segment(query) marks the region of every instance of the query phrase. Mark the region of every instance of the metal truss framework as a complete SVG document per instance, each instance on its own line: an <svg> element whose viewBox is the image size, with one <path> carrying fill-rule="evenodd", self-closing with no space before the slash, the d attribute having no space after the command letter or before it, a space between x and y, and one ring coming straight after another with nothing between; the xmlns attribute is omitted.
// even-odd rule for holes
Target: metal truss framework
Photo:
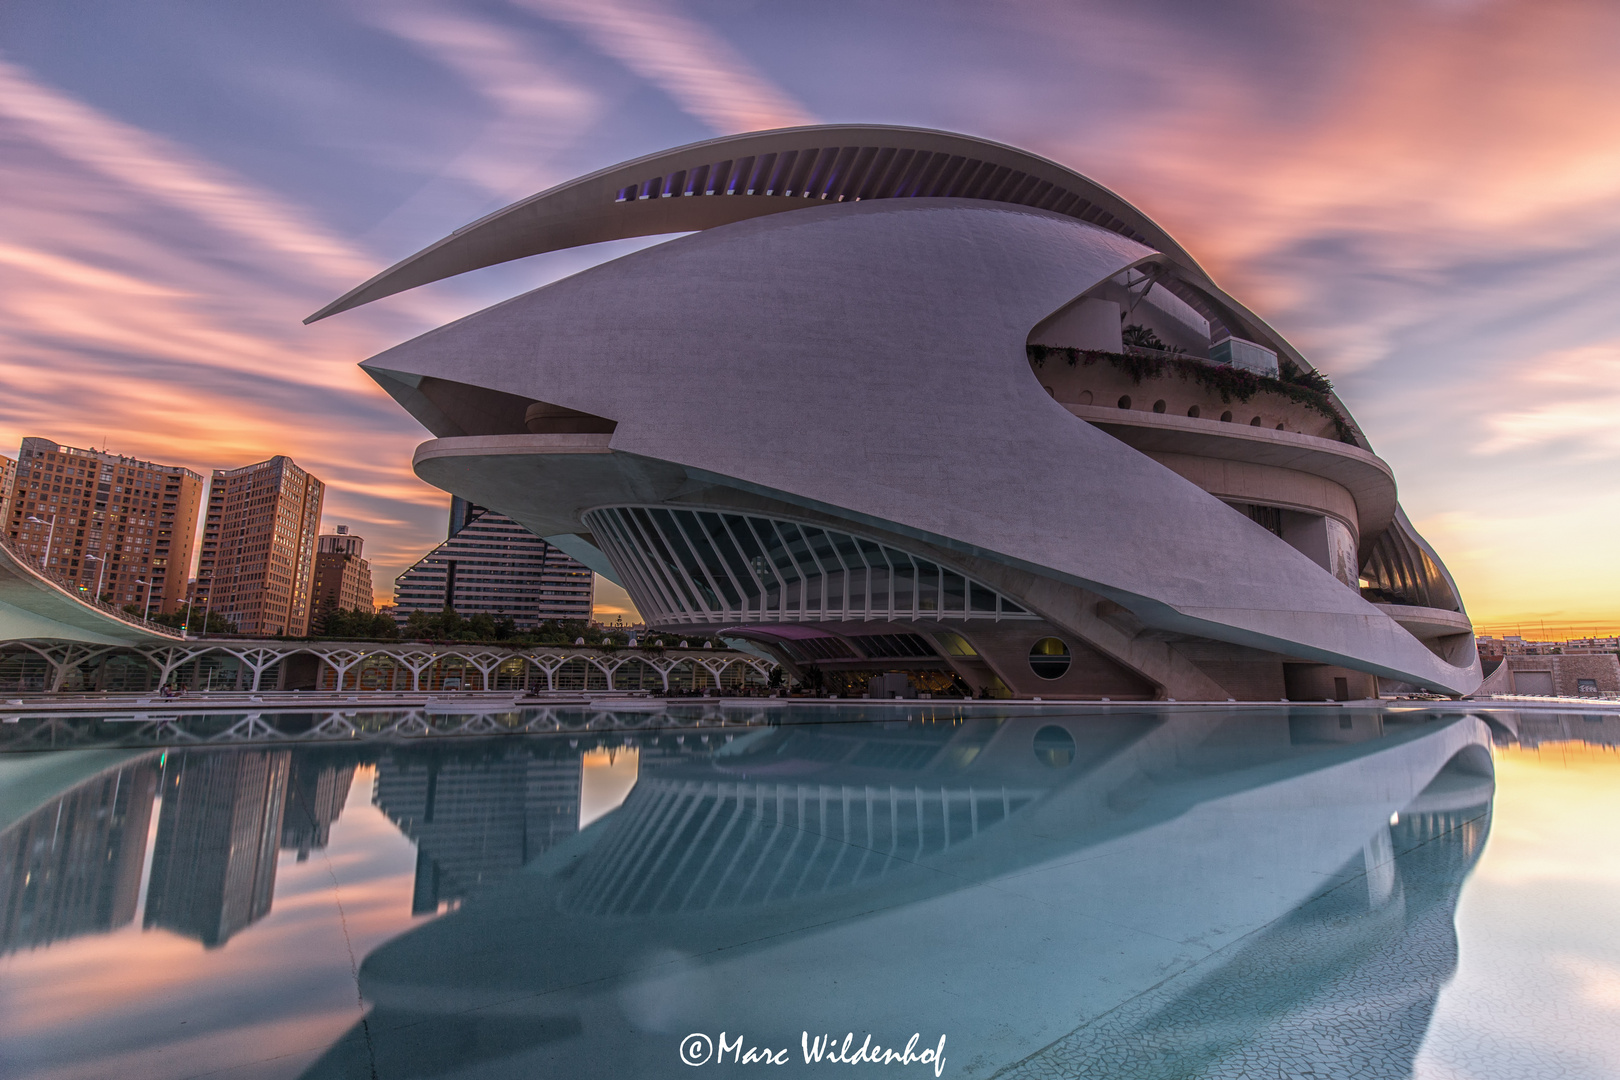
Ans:
<svg viewBox="0 0 1620 1080"><path fill-rule="evenodd" d="M6 752L102 747L193 747L259 745L291 746L311 743L406 742L441 738L549 734L599 734L617 732L695 731L704 743L711 737L701 732L715 728L747 728L768 725L772 720L766 708L721 708L713 705L625 710L611 706L569 705L497 709L415 707L390 710L377 709L237 712L193 715L141 711L121 714L51 714L1 729L0 746Z"/></svg>
<svg viewBox="0 0 1620 1080"><path fill-rule="evenodd" d="M319 666L315 690L345 691L369 689L416 693L444 688L445 672L454 670L458 684L476 673L479 686L457 685L464 690L671 690L671 675L712 680L712 686L723 686L728 678L764 682L775 665L762 657L719 650L683 650L671 656L632 650L611 652L585 648L503 649L481 646L323 642L201 642L138 646L99 646L65 642L24 640L5 643L38 655L50 667L44 690L62 692L76 670L91 662L121 656L141 659L156 676L151 687L167 686L181 670L205 659L233 658L238 666L240 691L267 691L266 675L291 657L311 656ZM558 687L558 676L565 668L588 684L580 687ZM389 685L362 686L362 675L369 669L379 680L385 675Z"/></svg>

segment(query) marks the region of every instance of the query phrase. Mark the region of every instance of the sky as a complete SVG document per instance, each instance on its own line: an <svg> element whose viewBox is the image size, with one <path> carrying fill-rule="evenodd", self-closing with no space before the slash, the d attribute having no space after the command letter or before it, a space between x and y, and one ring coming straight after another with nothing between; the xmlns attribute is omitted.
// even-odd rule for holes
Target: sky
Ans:
<svg viewBox="0 0 1620 1080"><path fill-rule="evenodd" d="M954 130L1032 149L1113 188L1166 227L1227 289L1267 319L1333 380L1374 449L1395 468L1404 507L1451 568L1479 630L1547 636L1620 627L1620 575L1613 570L1620 492L1620 6L1610 2L1477 0L1065 3L1025 0L787 4L734 0L286 0L270 5L146 0L9 0L0 18L0 453L30 434L210 471L286 453L327 482L326 520L365 535L381 600L397 574L443 537L449 497L412 476L410 452L429 435L355 367L364 358L437 325L648 243L620 242L532 258L415 290L306 327L300 319L379 270L480 216L551 185L628 158L721 134L818 121L896 123ZM599 616L631 612L621 590L599 587Z"/></svg>

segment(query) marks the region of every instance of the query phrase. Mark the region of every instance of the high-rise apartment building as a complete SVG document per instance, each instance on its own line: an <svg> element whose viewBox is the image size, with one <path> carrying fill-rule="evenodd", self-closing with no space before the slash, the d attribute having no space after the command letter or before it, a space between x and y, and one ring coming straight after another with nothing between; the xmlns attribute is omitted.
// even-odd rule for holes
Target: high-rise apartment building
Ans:
<svg viewBox="0 0 1620 1080"><path fill-rule="evenodd" d="M325 484L280 454L264 462L213 473L195 590L196 602L234 624L240 634L301 636L308 633L311 613L311 590Z"/></svg>
<svg viewBox="0 0 1620 1080"><path fill-rule="evenodd" d="M319 535L312 594L312 619L317 621L333 610L374 610L373 582L369 563L362 557L364 539L350 532L347 525L337 525L335 533Z"/></svg>
<svg viewBox="0 0 1620 1080"><path fill-rule="evenodd" d="M202 475L187 469L89 449L70 448L42 438L25 438L16 465L16 478L4 528L23 554L88 595L97 595L120 606L138 604L154 613L179 611L186 596L204 484Z"/></svg>
<svg viewBox="0 0 1620 1080"><path fill-rule="evenodd" d="M394 617L402 626L414 610L436 615L449 606L464 618L478 614L512 618L519 629L534 629L541 621L553 619L590 620L594 599L594 576L586 566L534 535L511 518L457 499L452 507L451 536L397 578Z"/></svg>
<svg viewBox="0 0 1620 1080"><path fill-rule="evenodd" d="M0 523L8 523L10 519L10 500L14 484L17 464L16 460L0 454Z"/></svg>

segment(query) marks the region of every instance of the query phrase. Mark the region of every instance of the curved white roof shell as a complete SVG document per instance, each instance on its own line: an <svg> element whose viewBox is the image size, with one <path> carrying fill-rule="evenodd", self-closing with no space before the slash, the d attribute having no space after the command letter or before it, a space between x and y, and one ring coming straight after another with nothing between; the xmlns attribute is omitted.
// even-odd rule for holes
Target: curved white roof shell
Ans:
<svg viewBox="0 0 1620 1080"><path fill-rule="evenodd" d="M899 199L966 198L1051 211L1119 234L1166 256L1201 295L1182 295L1202 314L1240 337L1265 343L1309 369L1302 356L1257 317L1220 291L1188 252L1145 214L1102 185L1066 167L1011 146L951 132L897 126L849 124L788 128L706 140L625 162L530 196L468 225L377 275L307 318L311 322L414 287L513 259L611 240L692 231L832 203Z"/></svg>

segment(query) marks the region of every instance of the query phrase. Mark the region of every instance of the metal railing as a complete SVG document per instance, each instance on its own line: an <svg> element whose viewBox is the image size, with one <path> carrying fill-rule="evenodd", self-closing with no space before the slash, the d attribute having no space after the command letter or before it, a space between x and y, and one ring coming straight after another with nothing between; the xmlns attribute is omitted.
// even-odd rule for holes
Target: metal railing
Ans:
<svg viewBox="0 0 1620 1080"><path fill-rule="evenodd" d="M23 552L18 545L0 533L0 546L17 565L66 593L78 602L91 606L124 623L150 633L175 640L185 640L184 633L172 627L165 626L131 614L82 590L76 579L71 579L57 571L36 563L34 557Z"/></svg>

